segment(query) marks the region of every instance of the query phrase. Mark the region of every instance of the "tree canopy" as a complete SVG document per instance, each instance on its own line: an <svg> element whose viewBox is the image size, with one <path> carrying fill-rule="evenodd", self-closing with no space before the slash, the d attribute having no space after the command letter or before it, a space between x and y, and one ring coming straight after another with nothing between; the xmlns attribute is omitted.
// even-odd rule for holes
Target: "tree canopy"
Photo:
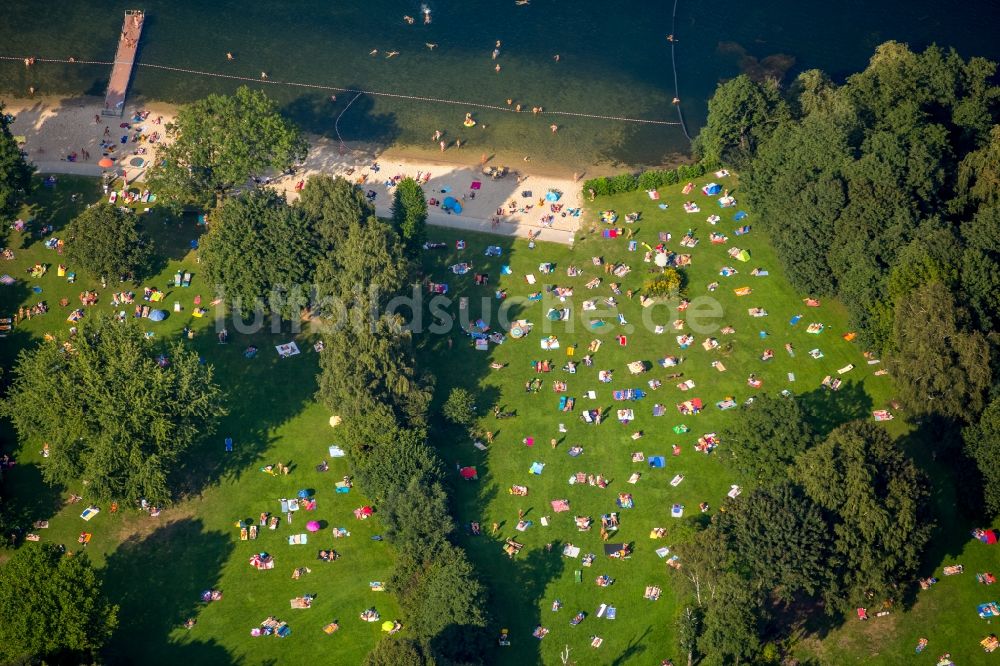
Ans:
<svg viewBox="0 0 1000 666"><path fill-rule="evenodd" d="M111 604L103 593L100 580L85 553L66 555L53 546L44 545L37 547L29 545L14 551L10 558L0 569L0 612L5 620L0 625L0 659L5 663L15 663L23 659L66 659L73 655L73 663L91 663L80 659L89 659L101 648L117 625L118 607Z"/></svg>
<svg viewBox="0 0 1000 666"><path fill-rule="evenodd" d="M91 274L112 280L120 278L139 279L147 266L153 251L152 244L139 230L138 216L131 212L126 212L104 201L88 208L70 222L67 232L69 239L65 250L69 259Z"/></svg>
<svg viewBox="0 0 1000 666"><path fill-rule="evenodd" d="M833 551L831 530L821 510L797 488L787 483L751 491L726 504L726 511L719 514L719 528L726 536L727 547L733 554L737 570L743 574L748 583L763 592L773 591L777 597L790 602L799 592L811 596L819 594L836 598L835 578L837 559Z"/></svg>
<svg viewBox="0 0 1000 666"><path fill-rule="evenodd" d="M966 454L975 461L982 478L983 501L987 513L992 516L1000 515L1000 454L1000 398L996 398L984 410L978 422L965 429L963 433Z"/></svg>
<svg viewBox="0 0 1000 666"><path fill-rule="evenodd" d="M165 199L174 203L207 206L254 176L260 176L268 170L283 171L305 157L307 144L299 129L281 116L274 102L264 92L243 86L230 95L212 95L181 107L174 122L166 126L167 141L159 156L161 162L152 168L149 175L150 182Z"/></svg>
<svg viewBox="0 0 1000 666"><path fill-rule="evenodd" d="M913 463L877 423L851 422L834 429L824 441L799 456L794 475L811 500L834 516L833 528L835 549L844 564L840 578L844 591L838 602L841 610L865 604L869 594L885 599L893 599L898 593L897 584L912 579L933 526L926 515L928 492L926 481Z"/></svg>
<svg viewBox="0 0 1000 666"><path fill-rule="evenodd" d="M787 469L797 455L811 446L814 440L814 434L801 407L795 400L761 394L749 405L743 408L739 418L731 420L721 434L722 439L737 468L752 482L759 485L779 482L788 477Z"/></svg>
<svg viewBox="0 0 1000 666"><path fill-rule="evenodd" d="M13 218L17 213L21 205L31 190L31 178L35 170L32 166L28 164L24 154L13 137L10 129L11 119L4 109L4 105L0 102L0 222L5 222Z"/></svg>
<svg viewBox="0 0 1000 666"><path fill-rule="evenodd" d="M366 198L364 192L346 179L321 174L310 176L307 180L296 205L311 222L321 240L325 251L331 250L343 240L353 224L363 224L374 215L374 209Z"/></svg>
<svg viewBox="0 0 1000 666"><path fill-rule="evenodd" d="M421 186L412 178L406 178L398 183L394 195L391 213L391 217L393 224L400 236L409 255L414 256L418 253L426 237L426 222L428 214L427 202Z"/></svg>
<svg viewBox="0 0 1000 666"><path fill-rule="evenodd" d="M300 310L307 307L312 288L311 282L320 256L312 226L299 209L288 205L282 195L268 189L261 189L227 201L210 215L208 232L202 236L200 254L207 282L224 291L225 299L243 312L251 312L263 305L286 317L295 317Z"/></svg>
<svg viewBox="0 0 1000 666"><path fill-rule="evenodd" d="M136 502L142 498L161 504L171 499L169 475L177 460L192 444L213 433L216 418L223 414L220 388L214 383L212 367L201 364L197 353L176 344L164 350L164 368L137 323L130 319L120 323L108 315L95 314L83 320L78 334L62 345L54 341L21 353L15 366L13 384L2 411L13 423L22 442L48 443L50 453L41 468L46 482L64 484L81 477L89 483L88 490L96 498Z"/></svg>

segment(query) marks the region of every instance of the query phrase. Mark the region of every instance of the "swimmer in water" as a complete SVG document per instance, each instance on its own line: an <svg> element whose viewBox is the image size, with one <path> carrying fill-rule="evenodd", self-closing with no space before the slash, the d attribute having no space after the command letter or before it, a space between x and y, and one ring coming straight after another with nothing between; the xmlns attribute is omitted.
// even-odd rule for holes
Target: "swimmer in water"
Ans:
<svg viewBox="0 0 1000 666"><path fill-rule="evenodd" d="M495 60L496 60L499 54L499 49L494 49L492 53L492 59Z"/></svg>
<svg viewBox="0 0 1000 666"><path fill-rule="evenodd" d="M559 54L555 54L553 58L555 62L559 62L560 60L560 56Z"/></svg>
<svg viewBox="0 0 1000 666"><path fill-rule="evenodd" d="M521 104L517 104L515 108L516 113L517 112L520 112L522 107Z"/></svg>
<svg viewBox="0 0 1000 666"><path fill-rule="evenodd" d="M672 101L673 104L676 105L680 104L680 100L678 97L674 97Z"/></svg>
<svg viewBox="0 0 1000 666"><path fill-rule="evenodd" d="M501 46L501 40L497 40L495 44L495 48L499 49Z"/></svg>
<svg viewBox="0 0 1000 666"><path fill-rule="evenodd" d="M518 6L524 6L530 4L530 0L515 0L515 5Z"/></svg>
<svg viewBox="0 0 1000 666"><path fill-rule="evenodd" d="M550 125L550 127L551 133L557 133L558 129L558 125L554 124Z"/></svg>
<svg viewBox="0 0 1000 666"><path fill-rule="evenodd" d="M432 50L438 46L438 44L436 43L425 43L425 45L428 49Z"/></svg>
<svg viewBox="0 0 1000 666"><path fill-rule="evenodd" d="M267 73L264 71L263 70L260 74L260 78L265 81L268 77Z"/></svg>
<svg viewBox="0 0 1000 666"><path fill-rule="evenodd" d="M677 41L673 34L669 34L666 38L668 42L675 42Z"/></svg>
<svg viewBox="0 0 1000 666"><path fill-rule="evenodd" d="M369 54L370 56L374 56L378 54L378 49L373 49Z"/></svg>
<svg viewBox="0 0 1000 666"><path fill-rule="evenodd" d="M406 15L404 15L403 19L407 24L412 25L415 23L415 19L413 17Z"/></svg>
<svg viewBox="0 0 1000 666"><path fill-rule="evenodd" d="M511 106L513 102L513 100L509 98L506 101L507 106Z"/></svg>
<svg viewBox="0 0 1000 666"><path fill-rule="evenodd" d="M495 66L495 70L498 74L501 70L501 66L502 65L498 64Z"/></svg>
<svg viewBox="0 0 1000 666"><path fill-rule="evenodd" d="M227 60L229 61L233 61L234 59L234 57L232 53L231 52L227 52L226 55Z"/></svg>
<svg viewBox="0 0 1000 666"><path fill-rule="evenodd" d="M399 52L397 51L390 51L386 56L387 59L399 55Z"/></svg>

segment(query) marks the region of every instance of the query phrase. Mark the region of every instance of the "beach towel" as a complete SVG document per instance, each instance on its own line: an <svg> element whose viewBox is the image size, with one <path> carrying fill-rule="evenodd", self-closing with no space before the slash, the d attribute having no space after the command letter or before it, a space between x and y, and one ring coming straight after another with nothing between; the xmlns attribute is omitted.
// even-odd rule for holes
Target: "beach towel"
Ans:
<svg viewBox="0 0 1000 666"><path fill-rule="evenodd" d="M552 500L550 504L554 512L564 512L569 511L570 507L568 499L559 499L557 500Z"/></svg>
<svg viewBox="0 0 1000 666"><path fill-rule="evenodd" d="M537 475L541 475L545 465L546 464L535 461L537 462L533 462L529 469L530 473Z"/></svg>
<svg viewBox="0 0 1000 666"><path fill-rule="evenodd" d="M567 544L563 549L563 555L567 557L574 558L579 557L581 551L579 547L574 546L571 544Z"/></svg>
<svg viewBox="0 0 1000 666"><path fill-rule="evenodd" d="M299 354L300 352L295 342L295 341L280 345L275 346L280 358L287 358L287 357Z"/></svg>
<svg viewBox="0 0 1000 666"><path fill-rule="evenodd" d="M300 534L290 535L288 538L288 545L303 545L308 543L308 536L305 532Z"/></svg>
<svg viewBox="0 0 1000 666"><path fill-rule="evenodd" d="M650 468L661 468L665 467L665 457L661 456L651 456L649 459L648 464Z"/></svg>
<svg viewBox="0 0 1000 666"><path fill-rule="evenodd" d="M329 445L328 452L331 457L346 457L346 452L342 448L336 445Z"/></svg>
<svg viewBox="0 0 1000 666"><path fill-rule="evenodd" d="M85 521L89 521L100 512L100 508L96 507L88 507L81 513L80 517Z"/></svg>

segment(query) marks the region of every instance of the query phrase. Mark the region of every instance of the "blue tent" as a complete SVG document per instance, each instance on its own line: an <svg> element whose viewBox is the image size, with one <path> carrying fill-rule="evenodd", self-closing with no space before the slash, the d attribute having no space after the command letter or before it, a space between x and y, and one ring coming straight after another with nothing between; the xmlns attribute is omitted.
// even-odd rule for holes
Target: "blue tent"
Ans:
<svg viewBox="0 0 1000 666"><path fill-rule="evenodd" d="M710 183L702 188L703 193L707 195L713 195L717 194L721 192L721 186L715 183Z"/></svg>
<svg viewBox="0 0 1000 666"><path fill-rule="evenodd" d="M665 461L664 457L660 456L653 456L648 460L649 467L654 468L663 468L665 465Z"/></svg>
<svg viewBox="0 0 1000 666"><path fill-rule="evenodd" d="M749 215L745 212L747 211L740 210L735 214L734 219L735 221L739 221L744 219Z"/></svg>
<svg viewBox="0 0 1000 666"><path fill-rule="evenodd" d="M444 199L441 205L443 210L450 210L459 215L462 211L461 203L454 198L449 196Z"/></svg>
<svg viewBox="0 0 1000 666"><path fill-rule="evenodd" d="M561 192L554 190L549 190L546 195L545 199L550 202L556 202L561 198L562 194Z"/></svg>
<svg viewBox="0 0 1000 666"><path fill-rule="evenodd" d="M162 310L152 310L148 317L151 321L158 322L162 321L166 319L168 315L166 311Z"/></svg>

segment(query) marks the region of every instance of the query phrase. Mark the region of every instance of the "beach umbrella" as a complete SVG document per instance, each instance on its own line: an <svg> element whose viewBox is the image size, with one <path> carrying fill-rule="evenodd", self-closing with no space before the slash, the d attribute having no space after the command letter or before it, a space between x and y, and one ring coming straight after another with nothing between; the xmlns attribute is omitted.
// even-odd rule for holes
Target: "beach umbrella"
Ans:
<svg viewBox="0 0 1000 666"><path fill-rule="evenodd" d="M387 620L382 623L381 627L384 632L391 632L395 625L393 621Z"/></svg>
<svg viewBox="0 0 1000 666"><path fill-rule="evenodd" d="M150 313L148 318L152 321L157 322L163 321L167 316L167 312L163 310L154 310L150 312Z"/></svg>
<svg viewBox="0 0 1000 666"><path fill-rule="evenodd" d="M310 532L316 532L320 530L320 523L317 521L309 521L306 526L307 530Z"/></svg>
<svg viewBox="0 0 1000 666"><path fill-rule="evenodd" d="M660 267L666 267L668 262L668 257L666 253L657 253L654 259L655 264Z"/></svg>
<svg viewBox="0 0 1000 666"><path fill-rule="evenodd" d="M547 318L552 321L556 321L561 320L563 314L559 311L551 308L547 314Z"/></svg>
<svg viewBox="0 0 1000 666"><path fill-rule="evenodd" d="M477 471L475 467L465 467L460 470L460 474L462 478L468 480L472 480L477 478Z"/></svg>
<svg viewBox="0 0 1000 666"><path fill-rule="evenodd" d="M307 499L311 494L309 490L307 489L300 489L297 494L298 498L303 499Z"/></svg>
<svg viewBox="0 0 1000 666"><path fill-rule="evenodd" d="M110 168L114 166L114 161L107 157L105 157L98 161L98 166L105 168Z"/></svg>

